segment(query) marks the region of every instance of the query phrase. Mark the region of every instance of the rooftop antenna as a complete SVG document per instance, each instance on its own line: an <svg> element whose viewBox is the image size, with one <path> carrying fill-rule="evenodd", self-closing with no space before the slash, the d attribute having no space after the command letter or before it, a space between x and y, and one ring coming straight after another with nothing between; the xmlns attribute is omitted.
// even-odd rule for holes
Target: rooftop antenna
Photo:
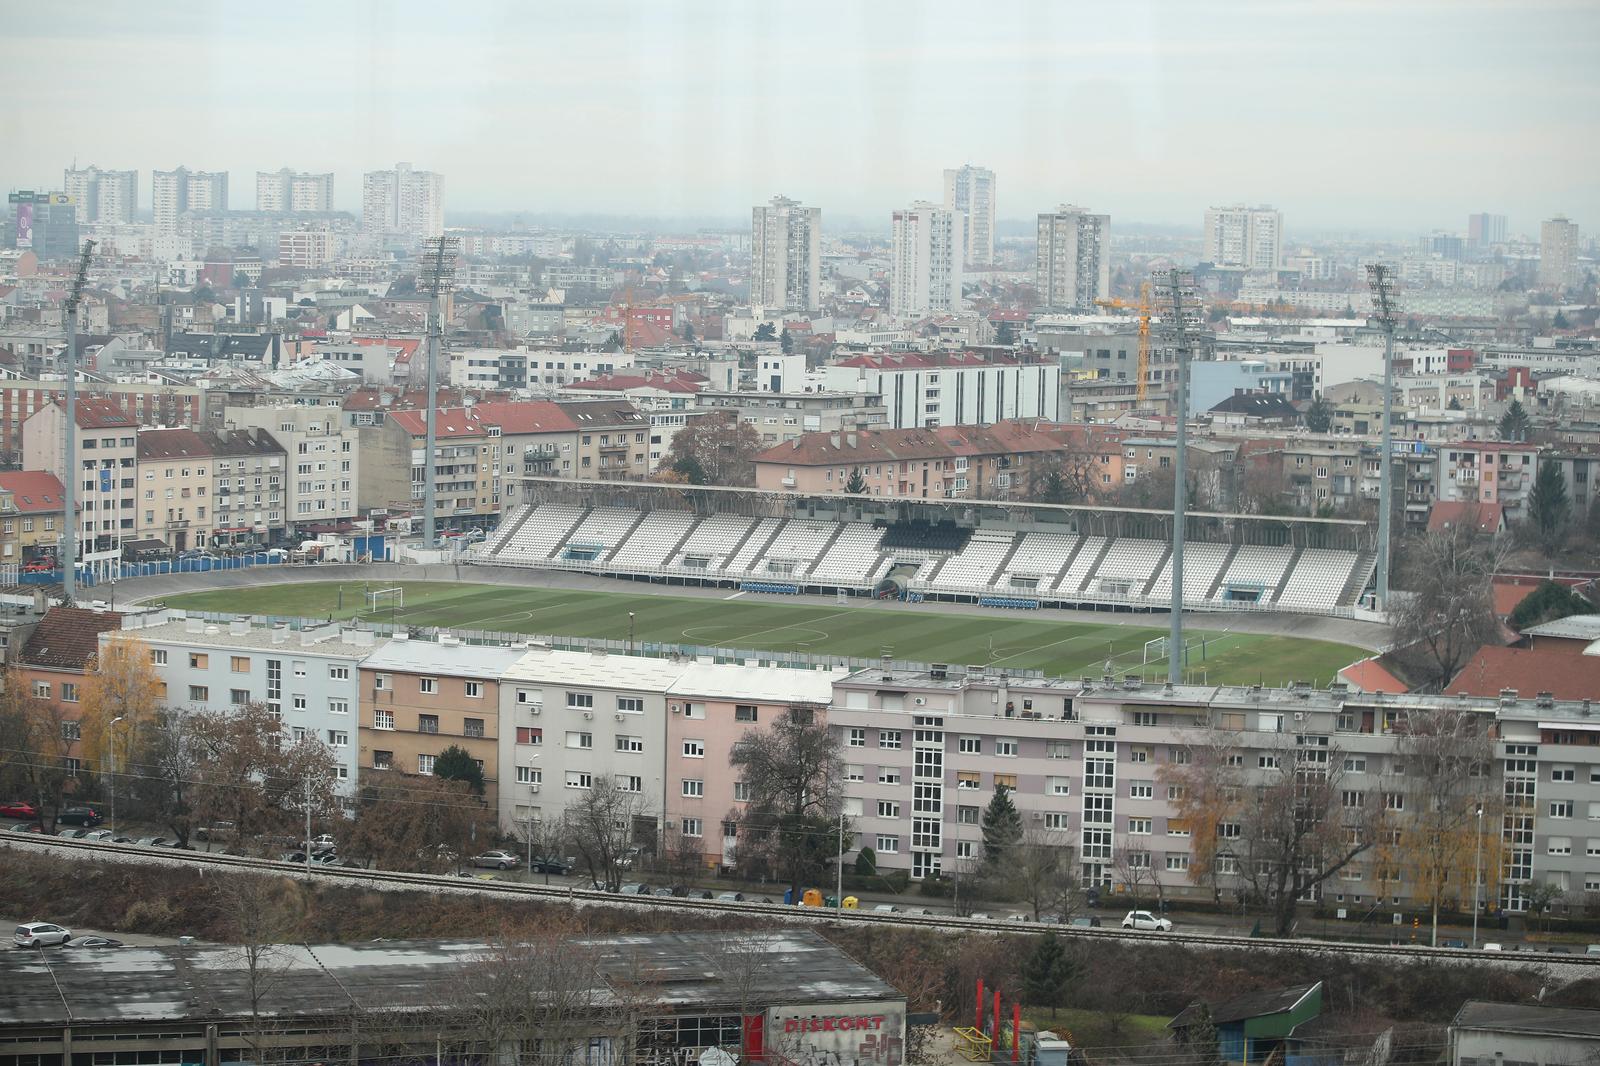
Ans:
<svg viewBox="0 0 1600 1066"><path fill-rule="evenodd" d="M76 503L77 485L81 474L77 469L76 446L76 393L78 314L88 271L96 241L84 240L77 269L65 302L67 335L63 467L63 528L61 554L63 577L63 603L69 607L74 603L76 588L77 541L79 530Z"/></svg>
<svg viewBox="0 0 1600 1066"><path fill-rule="evenodd" d="M1372 293L1375 315L1384 334L1384 383L1380 473L1380 499L1378 521L1378 554L1376 572L1376 600L1379 611L1386 611L1389 603L1390 583L1392 493L1392 469L1393 365L1395 321L1394 282L1390 269L1385 264L1372 264L1367 267L1368 282Z"/></svg>
<svg viewBox="0 0 1600 1066"><path fill-rule="evenodd" d="M1187 507L1186 460L1190 354L1187 338L1188 327L1199 306L1192 290L1192 273L1174 268L1164 273L1166 296L1170 304L1167 324L1177 368L1174 396L1176 431L1171 569L1170 632L1168 640L1168 682L1174 686L1182 683L1184 564Z"/></svg>
<svg viewBox="0 0 1600 1066"><path fill-rule="evenodd" d="M430 294L429 319L426 337L427 408L425 422L423 540L430 549L436 542L436 471L437 365L443 330L441 296L452 287L455 272L459 237L439 236L425 239L417 286Z"/></svg>

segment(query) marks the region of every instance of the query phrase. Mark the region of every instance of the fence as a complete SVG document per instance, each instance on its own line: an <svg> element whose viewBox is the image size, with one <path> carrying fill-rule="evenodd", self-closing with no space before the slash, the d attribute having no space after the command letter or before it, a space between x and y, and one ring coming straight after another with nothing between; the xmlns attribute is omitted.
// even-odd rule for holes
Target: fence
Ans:
<svg viewBox="0 0 1600 1066"><path fill-rule="evenodd" d="M281 555L275 557L270 552L262 551L223 556L210 556L155 560L137 563L123 562L112 568L78 569L78 585L92 587L104 582L162 575L245 569L259 566L284 565L285 561ZM62 582L63 570L58 568L49 570L23 571L17 577L15 584L57 584Z"/></svg>

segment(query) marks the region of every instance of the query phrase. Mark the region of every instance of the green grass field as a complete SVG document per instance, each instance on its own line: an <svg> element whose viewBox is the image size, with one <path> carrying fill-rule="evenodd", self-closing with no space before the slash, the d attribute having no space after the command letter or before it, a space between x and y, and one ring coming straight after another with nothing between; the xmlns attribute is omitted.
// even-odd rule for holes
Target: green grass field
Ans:
<svg viewBox="0 0 1600 1066"><path fill-rule="evenodd" d="M735 599L427 582L403 584L405 608L393 612L394 620L414 625L620 639L629 637L629 613L634 614L634 638L639 641L875 658L886 653L897 659L1038 669L1052 675L1099 674L1110 657L1116 671L1166 676L1165 662L1143 664L1144 643L1166 634L1166 629L1130 621L1084 622L1053 621L1032 612L956 613L929 605L907 608L853 600L850 606L787 604L748 594ZM1192 647L1187 668L1192 678L1217 683L1282 683L1301 679L1327 685L1337 670L1367 654L1353 646L1284 636L1232 633L1194 628L1186 632L1191 642L1206 637L1205 653ZM391 620L390 607L366 615L364 590L377 584L323 582L280 584L185 594L165 599L168 606L222 612Z"/></svg>

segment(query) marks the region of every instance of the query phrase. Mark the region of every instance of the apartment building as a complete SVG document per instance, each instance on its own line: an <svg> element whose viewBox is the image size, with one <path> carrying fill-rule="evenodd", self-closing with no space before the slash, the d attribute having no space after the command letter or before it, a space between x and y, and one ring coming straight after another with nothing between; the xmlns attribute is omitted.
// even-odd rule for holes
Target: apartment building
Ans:
<svg viewBox="0 0 1600 1066"><path fill-rule="evenodd" d="M97 384L91 387L79 386L79 403L89 398L113 403L143 425L197 427L203 422L202 390L194 387L119 383ZM21 426L34 414L52 403L64 403L63 383L26 379L0 380L0 451L19 451L22 447Z"/></svg>
<svg viewBox="0 0 1600 1066"><path fill-rule="evenodd" d="M955 213L959 221L965 262L977 266L986 266L994 263L994 241L996 217L996 182L993 170L968 164L958 168L943 170L944 206Z"/></svg>
<svg viewBox="0 0 1600 1066"><path fill-rule="evenodd" d="M26 565L36 560L56 560L64 525L64 486L54 474L44 471L0 471L0 563Z"/></svg>
<svg viewBox="0 0 1600 1066"><path fill-rule="evenodd" d="M214 516L212 458L209 442L196 431L187 429L143 429L137 434L136 463L138 495L136 538L142 542L160 542L174 552L210 546Z"/></svg>
<svg viewBox="0 0 1600 1066"><path fill-rule="evenodd" d="M1221 270L1278 271L1283 265L1281 212L1267 206L1251 208L1243 205L1210 208L1205 213L1201 257Z"/></svg>
<svg viewBox="0 0 1600 1066"><path fill-rule="evenodd" d="M824 388L838 392L859 392L882 397L889 427L897 429L987 425L1007 419L1028 418L1059 420L1061 368L1058 360L991 349L983 352L878 353L853 356L819 368Z"/></svg>
<svg viewBox="0 0 1600 1066"><path fill-rule="evenodd" d="M261 212L286 213L294 214L331 212L333 208L334 174L297 172L287 167L275 172L256 172L256 211Z"/></svg>
<svg viewBox="0 0 1600 1066"><path fill-rule="evenodd" d="M1451 441L1440 445L1436 499L1445 502L1479 502L1500 504L1510 525L1527 517L1526 505L1537 476L1539 449L1537 445L1494 441Z"/></svg>
<svg viewBox="0 0 1600 1066"><path fill-rule="evenodd" d="M213 476L211 545L215 548L240 548L264 546L282 539L286 524L287 452L267 431L260 429L240 429L220 431L203 431L200 435L211 451Z"/></svg>
<svg viewBox="0 0 1600 1066"><path fill-rule="evenodd" d="M804 207L796 201L779 196L766 205L757 205L752 209L750 303L754 306L772 310L809 311L821 307L820 209Z"/></svg>
<svg viewBox="0 0 1600 1066"><path fill-rule="evenodd" d="M890 313L901 318L913 318L933 312L960 310L961 305L961 286L963 255L961 220L953 209L920 200L907 208L893 212L891 222L891 252Z"/></svg>
<svg viewBox="0 0 1600 1066"><path fill-rule="evenodd" d="M70 168L65 171L62 188L65 194L73 199L77 208L77 221L81 224L96 223L123 225L131 223L138 207L138 172L134 170L103 170L95 166L84 168Z"/></svg>
<svg viewBox="0 0 1600 1066"><path fill-rule="evenodd" d="M444 227L443 189L445 176L435 172L414 170L410 163L398 163L392 170L366 172L363 185L362 228L370 234L395 233L402 234L415 241L441 235Z"/></svg>
<svg viewBox="0 0 1600 1066"><path fill-rule="evenodd" d="M228 406L223 413L226 428L267 432L285 454L283 522L291 531L314 532L350 522L366 509L359 504L358 486L362 468L359 431L343 424L341 410L336 406ZM250 472L248 488L254 490L256 474ZM270 515L270 470L268 476L268 511Z"/></svg>
<svg viewBox="0 0 1600 1066"><path fill-rule="evenodd" d="M1237 741L1229 760L1244 788L1272 777L1286 758L1314 773L1338 760L1346 810L1387 809L1397 818L1418 798L1407 778L1401 738L1405 713L1440 706L1442 697L1352 693L1340 684L1327 689L1145 685L1137 679L1013 677L937 666L925 669L872 668L837 682L828 721L846 757L846 812L859 819L858 841L874 847L880 869L908 869L914 876L951 875L982 856L981 815L999 785L1011 789L1025 828L1043 842L1070 849L1085 885L1115 886L1137 869L1143 882L1175 895L1212 893L1187 877L1193 856L1191 829L1175 812L1176 786L1162 779L1164 766L1187 761L1191 744L1221 730ZM1475 713L1494 734L1497 765L1484 768L1483 793L1505 796L1511 807L1506 823L1485 830L1499 837L1505 866L1487 872L1485 896L1514 911L1525 909L1527 885L1549 880L1575 891L1600 891L1600 831L1582 828L1600 822L1600 803L1591 798L1600 777L1600 733L1588 703L1507 693L1495 700L1450 696L1449 707ZM1373 908L1414 902L1417 888L1395 846L1394 828L1313 893L1328 905ZM1216 889L1228 898L1242 886L1238 856L1223 848ZM1222 840L1235 839L1239 827L1223 823Z"/></svg>
<svg viewBox="0 0 1600 1066"><path fill-rule="evenodd" d="M693 398L694 405L701 410L730 410L756 431L765 446L793 440L806 433L887 428L887 411L880 396L867 393L822 391L810 392L772 392L754 393L744 390L707 390L699 391ZM653 448L660 443L651 438Z"/></svg>
<svg viewBox="0 0 1600 1066"><path fill-rule="evenodd" d="M1103 214L1093 214L1080 207L1063 205L1056 212L1038 214L1035 280L1041 305L1052 310L1094 310L1094 300L1110 297L1110 216Z"/></svg>
<svg viewBox="0 0 1600 1066"><path fill-rule="evenodd" d="M114 402L98 397L79 397L76 403L77 474L65 470L66 415L64 408L51 403L31 416L23 425L22 440L25 469L49 471L59 479L77 477L78 529L78 557L80 566L97 573L107 572L121 561L123 543L136 537L138 495L137 482L137 421Z"/></svg>
<svg viewBox="0 0 1600 1066"><path fill-rule="evenodd" d="M1540 222L1540 254L1538 272L1538 284L1544 288L1558 290L1574 284L1577 278L1580 227L1563 215Z"/></svg>
<svg viewBox="0 0 1600 1066"><path fill-rule="evenodd" d="M255 625L245 618L219 623L162 611L143 615L127 615L121 631L102 633L100 640L136 639L148 649L151 665L164 686L164 702L169 706L224 714L247 703L262 703L276 711L282 722L285 743L321 743L334 756L341 794L354 797L359 780L357 737L362 703L361 662L388 643L372 631L333 624L292 630L286 626Z"/></svg>
<svg viewBox="0 0 1600 1066"><path fill-rule="evenodd" d="M220 212L228 209L228 172L191 171L181 166L171 171L152 171L152 198L153 218L158 232L171 232L176 230L178 217L188 212Z"/></svg>
<svg viewBox="0 0 1600 1066"><path fill-rule="evenodd" d="M398 636L365 657L360 670L360 764L363 774L379 771L401 774L432 775L435 758L452 745L464 749L483 769L485 783L484 804L491 810L497 810L502 776L500 750L502 686L508 671L527 653L525 648L465 644L448 634L436 642L414 641Z"/></svg>

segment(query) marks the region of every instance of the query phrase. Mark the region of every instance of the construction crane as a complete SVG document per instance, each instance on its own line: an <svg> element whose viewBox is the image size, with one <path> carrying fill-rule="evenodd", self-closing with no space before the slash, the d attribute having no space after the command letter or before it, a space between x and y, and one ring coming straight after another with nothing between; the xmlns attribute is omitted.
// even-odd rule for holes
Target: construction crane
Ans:
<svg viewBox="0 0 1600 1066"><path fill-rule="evenodd" d="M1137 304L1117 298L1095 300L1096 305L1121 310L1136 310L1139 317L1139 342L1136 369L1136 401L1142 405L1147 397L1150 354L1151 286L1146 280L1141 286Z"/></svg>

